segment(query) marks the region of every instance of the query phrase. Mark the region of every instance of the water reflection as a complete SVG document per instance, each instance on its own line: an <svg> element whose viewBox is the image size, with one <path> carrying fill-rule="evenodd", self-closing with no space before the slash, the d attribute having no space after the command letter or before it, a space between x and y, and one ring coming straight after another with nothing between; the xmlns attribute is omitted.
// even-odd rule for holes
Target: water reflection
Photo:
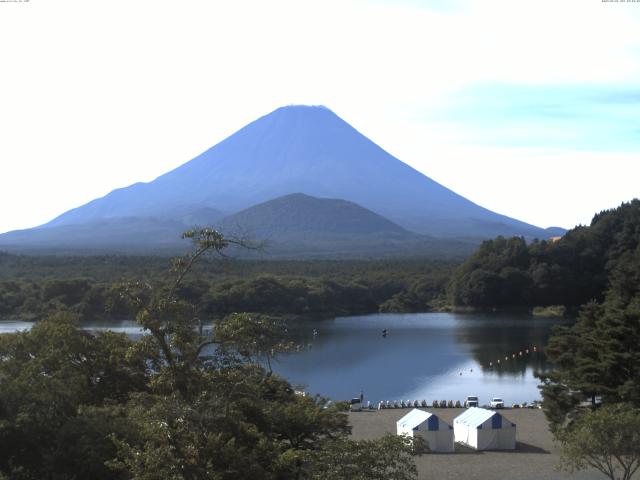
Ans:
<svg viewBox="0 0 640 480"><path fill-rule="evenodd" d="M474 360L481 366L484 371L490 371L499 376L505 375L510 376L525 375L527 369L543 371L548 368L544 348L550 335L552 326L560 322L555 319L546 319L520 315L490 314L469 314L465 315L453 315L456 323L456 337L459 344L464 345L468 348Z"/></svg>
<svg viewBox="0 0 640 480"><path fill-rule="evenodd" d="M369 401L404 399L424 399L431 403L434 399L461 400L468 395L479 395L481 403L488 403L491 396L502 396L507 403L530 401L540 398L533 372L547 368L542 346L546 344L551 328L558 321L519 315L494 315L429 313L425 314L380 314L338 318L330 321L301 323L295 332L298 337L309 348L283 357L276 363L275 370L296 384L304 385L309 392L318 392L336 399L350 398L363 390ZM381 334L385 327L389 331L386 338ZM312 328L319 330L314 340Z"/></svg>

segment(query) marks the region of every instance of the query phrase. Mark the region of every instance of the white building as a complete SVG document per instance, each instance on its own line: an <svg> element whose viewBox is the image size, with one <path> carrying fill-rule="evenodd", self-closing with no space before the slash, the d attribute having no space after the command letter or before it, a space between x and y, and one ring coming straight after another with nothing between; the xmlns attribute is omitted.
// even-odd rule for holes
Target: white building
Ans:
<svg viewBox="0 0 640 480"><path fill-rule="evenodd" d="M434 414L422 410L414 409L397 421L397 435L408 435L409 437L420 436L425 440L430 451L435 452L454 452L454 439L452 427Z"/></svg>
<svg viewBox="0 0 640 480"><path fill-rule="evenodd" d="M475 407L471 407L454 419L453 426L455 442L463 444L477 450L513 450L516 446L516 425L507 420L498 412Z"/></svg>

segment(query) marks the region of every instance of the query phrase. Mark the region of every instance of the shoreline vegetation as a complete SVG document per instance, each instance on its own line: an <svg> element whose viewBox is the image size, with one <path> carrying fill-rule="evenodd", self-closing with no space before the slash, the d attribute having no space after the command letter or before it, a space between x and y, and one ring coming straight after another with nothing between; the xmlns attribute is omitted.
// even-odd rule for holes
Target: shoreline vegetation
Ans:
<svg viewBox="0 0 640 480"><path fill-rule="evenodd" d="M201 313L217 319L240 310L272 315L289 320L302 319L321 320L329 318L377 313L470 313L529 314L533 317L574 318L578 308L561 305L534 306L526 305L459 305L452 302L451 280L460 265L452 262L436 262L425 260L419 262L391 261L271 261L223 260L221 266L206 265L176 294L181 298L194 303ZM144 272L143 281L158 288L166 284L165 272L160 267L167 259L155 257L31 257L0 252L0 320L39 321L52 311L70 312L81 321L90 320L120 321L133 318L134 314L120 296L115 286L132 277L138 269Z"/></svg>

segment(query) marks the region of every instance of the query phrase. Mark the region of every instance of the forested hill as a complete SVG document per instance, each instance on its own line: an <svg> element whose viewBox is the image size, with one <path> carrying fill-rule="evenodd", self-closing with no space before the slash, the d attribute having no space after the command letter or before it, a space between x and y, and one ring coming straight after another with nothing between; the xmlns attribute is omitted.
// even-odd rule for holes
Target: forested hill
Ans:
<svg viewBox="0 0 640 480"><path fill-rule="evenodd" d="M636 199L615 209L604 211L594 216L590 226L580 226L573 229L558 241L535 241L528 244L521 238L498 238L483 243L478 250L455 271L449 289L450 299L454 305L487 308L563 305L573 307L581 305L593 299L601 301L612 282L616 283L618 278L628 278L627 270L640 272L640 200Z"/></svg>

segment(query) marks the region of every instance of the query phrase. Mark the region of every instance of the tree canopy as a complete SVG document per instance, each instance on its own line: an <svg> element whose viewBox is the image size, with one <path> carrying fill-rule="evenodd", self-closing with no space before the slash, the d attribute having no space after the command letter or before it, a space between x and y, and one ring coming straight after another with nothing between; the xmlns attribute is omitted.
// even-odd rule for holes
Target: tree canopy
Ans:
<svg viewBox="0 0 640 480"><path fill-rule="evenodd" d="M583 412L574 425L560 436L562 446L561 467L571 472L583 470L589 467L596 469L612 480L630 480L640 466L640 409L624 404L608 405L594 411Z"/></svg>
<svg viewBox="0 0 640 480"><path fill-rule="evenodd" d="M487 241L454 272L449 288L450 300L454 305L480 307L522 307L560 305L577 307L593 300L602 301L615 273L621 269L638 267L633 256L640 242L640 200L636 199L615 209L602 212L594 216L590 226L579 226L569 231L558 241L534 241L527 244L523 238L501 238Z"/></svg>
<svg viewBox="0 0 640 480"><path fill-rule="evenodd" d="M554 434L563 446L563 466L571 470L593 467L612 479L629 479L638 468L640 460L639 438L640 422L640 278L640 203L635 201L615 211L596 216L592 225L595 233L584 233L582 240L588 243L603 256L601 262L607 279L603 302L590 301L582 307L576 323L569 327L556 327L545 351L554 368L540 375L542 382L543 407ZM588 254L585 262L592 263L592 254ZM600 246L593 246L596 239Z"/></svg>

